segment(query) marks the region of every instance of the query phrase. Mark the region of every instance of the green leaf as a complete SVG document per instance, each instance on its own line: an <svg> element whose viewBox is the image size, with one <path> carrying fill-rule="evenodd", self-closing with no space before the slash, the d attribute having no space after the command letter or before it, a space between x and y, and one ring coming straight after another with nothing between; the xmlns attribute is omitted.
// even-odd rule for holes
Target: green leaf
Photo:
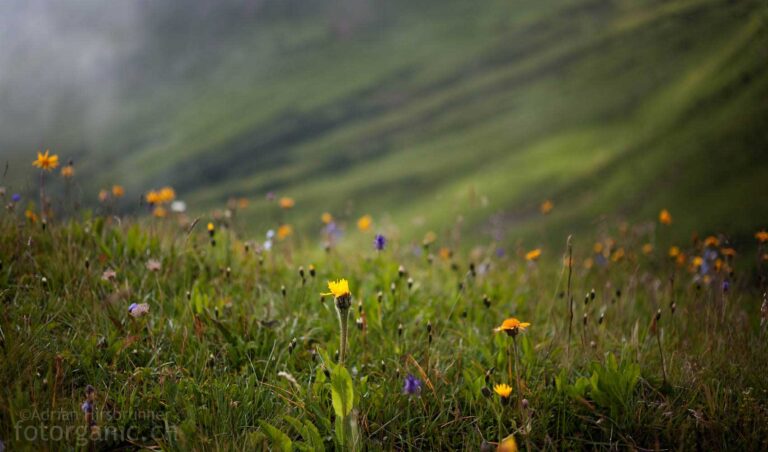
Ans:
<svg viewBox="0 0 768 452"><path fill-rule="evenodd" d="M278 429L270 424L264 421L260 421L260 424L264 431L267 436L272 442L276 449L280 450L284 452L292 452L292 442L288 436Z"/></svg>
<svg viewBox="0 0 768 452"><path fill-rule="evenodd" d="M347 370L342 366L335 366L331 374L332 400L334 410L337 417L344 418L349 415L352 409L354 401L354 392L351 378Z"/></svg>

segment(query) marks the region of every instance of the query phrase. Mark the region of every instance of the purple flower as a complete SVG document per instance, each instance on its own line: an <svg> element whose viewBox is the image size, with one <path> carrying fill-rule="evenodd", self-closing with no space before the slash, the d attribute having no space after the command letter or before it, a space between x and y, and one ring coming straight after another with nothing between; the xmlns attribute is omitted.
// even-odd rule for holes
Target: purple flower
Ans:
<svg viewBox="0 0 768 452"><path fill-rule="evenodd" d="M725 279L722 284L722 288L723 292L729 292L730 287L730 283L729 280Z"/></svg>
<svg viewBox="0 0 768 452"><path fill-rule="evenodd" d="M376 250L381 251L383 250L386 244L386 238L382 235L381 234L377 234L375 238L374 243Z"/></svg>
<svg viewBox="0 0 768 452"><path fill-rule="evenodd" d="M500 258L504 257L505 253L505 249L500 247L496 249L496 255L499 259Z"/></svg>
<svg viewBox="0 0 768 452"><path fill-rule="evenodd" d="M420 393L422 384L420 380L412 375L413 374L408 374L404 381L403 394L414 395Z"/></svg>
<svg viewBox="0 0 768 452"><path fill-rule="evenodd" d="M11 198L14 203L18 203L21 199L21 195L18 193L14 193Z"/></svg>

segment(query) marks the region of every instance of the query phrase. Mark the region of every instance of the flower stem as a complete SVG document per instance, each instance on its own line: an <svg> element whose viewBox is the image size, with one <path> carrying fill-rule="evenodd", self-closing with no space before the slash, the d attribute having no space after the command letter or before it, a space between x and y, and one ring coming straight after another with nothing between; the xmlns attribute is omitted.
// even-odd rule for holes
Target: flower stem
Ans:
<svg viewBox="0 0 768 452"><path fill-rule="evenodd" d="M337 307L337 311L339 319L340 333L339 360L339 365L344 365L345 357L345 353L347 346L347 342L348 320L349 308L341 308Z"/></svg>

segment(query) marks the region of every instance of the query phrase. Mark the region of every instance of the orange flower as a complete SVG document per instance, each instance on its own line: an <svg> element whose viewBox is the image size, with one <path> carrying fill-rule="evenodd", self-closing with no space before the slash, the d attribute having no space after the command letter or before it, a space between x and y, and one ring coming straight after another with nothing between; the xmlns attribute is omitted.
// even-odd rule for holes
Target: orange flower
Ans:
<svg viewBox="0 0 768 452"><path fill-rule="evenodd" d="M153 211L153 215L157 218L164 218L167 216L167 212L165 208L161 206L156 206Z"/></svg>
<svg viewBox="0 0 768 452"><path fill-rule="evenodd" d="M74 175L74 169L73 165L70 164L63 167L62 166L61 172L61 176L67 179L72 178Z"/></svg>
<svg viewBox="0 0 768 452"><path fill-rule="evenodd" d="M755 238L761 243L763 243L768 242L768 231L764 230L760 230L762 231L758 231L755 235Z"/></svg>
<svg viewBox="0 0 768 452"><path fill-rule="evenodd" d="M625 256L625 252L623 248L619 248L612 254L611 259L614 262L618 262L624 258Z"/></svg>
<svg viewBox="0 0 768 452"><path fill-rule="evenodd" d="M333 217L331 213L328 212L324 212L321 216L321 220L323 224L328 224L332 222L333 221Z"/></svg>
<svg viewBox="0 0 768 452"><path fill-rule="evenodd" d="M295 206L295 202L292 198L288 197L283 197L279 200L279 204L281 208L286 209L290 209L294 207Z"/></svg>
<svg viewBox="0 0 768 452"><path fill-rule="evenodd" d="M680 251L679 247L675 246L671 246L668 253L669 257L674 258L675 258L680 255Z"/></svg>
<svg viewBox="0 0 768 452"><path fill-rule="evenodd" d="M665 225L670 225L672 222L672 217L670 213L667 209L663 209L659 214L659 222Z"/></svg>
<svg viewBox="0 0 768 452"><path fill-rule="evenodd" d="M279 240L283 240L292 235L293 231L293 229L291 225L287 224L284 224L279 227L277 232L277 236Z"/></svg>
<svg viewBox="0 0 768 452"><path fill-rule="evenodd" d="M516 336L518 332L526 330L530 323L526 322L521 322L516 318L512 317L504 320L501 326L494 329L495 332L505 332L511 336Z"/></svg>
<svg viewBox="0 0 768 452"><path fill-rule="evenodd" d="M174 200L176 196L174 189L168 186L161 188L158 194L160 203L165 203L170 202Z"/></svg>
<svg viewBox="0 0 768 452"><path fill-rule="evenodd" d="M642 248L642 252L647 255L652 253L653 251L653 245L650 243L645 243Z"/></svg>
<svg viewBox="0 0 768 452"><path fill-rule="evenodd" d="M364 232L369 230L372 225L373 220L371 216L369 215L364 215L358 219L357 224L359 230Z"/></svg>
<svg viewBox="0 0 768 452"><path fill-rule="evenodd" d="M31 223L35 223L38 221L38 217L36 213L33 211L29 209L28 208L25 212L25 216Z"/></svg>
<svg viewBox="0 0 768 452"><path fill-rule="evenodd" d="M719 242L720 243L718 238L714 236L708 236L704 241L704 246L709 247L715 247L719 246Z"/></svg>
<svg viewBox="0 0 768 452"><path fill-rule="evenodd" d="M439 255L442 260L449 260L452 256L452 251L447 247L441 247L439 251Z"/></svg>
<svg viewBox="0 0 768 452"><path fill-rule="evenodd" d="M125 192L124 188L120 185L113 185L112 189L112 193L113 197L118 198L120 198L124 196Z"/></svg>
<svg viewBox="0 0 768 452"><path fill-rule="evenodd" d="M152 191L147 192L145 196L146 202L152 205L161 203L161 198L158 192L154 190L150 190Z"/></svg>
<svg viewBox="0 0 768 452"><path fill-rule="evenodd" d="M528 261L532 261L530 262L536 261L539 259L542 253L541 249L537 248L528 252L525 255L525 259Z"/></svg>
<svg viewBox="0 0 768 452"><path fill-rule="evenodd" d="M727 248L723 248L720 250L722 255L728 257L735 257L736 253L735 249L730 247L725 247Z"/></svg>
<svg viewBox="0 0 768 452"><path fill-rule="evenodd" d="M44 154L38 151L37 154L37 160L33 161L33 165L41 169L46 171L50 171L54 169L58 166L58 156L54 154L49 156L49 150L46 150Z"/></svg>
<svg viewBox="0 0 768 452"><path fill-rule="evenodd" d="M553 202L550 200L545 200L540 206L540 212L545 215L549 214L553 208L554 206Z"/></svg>

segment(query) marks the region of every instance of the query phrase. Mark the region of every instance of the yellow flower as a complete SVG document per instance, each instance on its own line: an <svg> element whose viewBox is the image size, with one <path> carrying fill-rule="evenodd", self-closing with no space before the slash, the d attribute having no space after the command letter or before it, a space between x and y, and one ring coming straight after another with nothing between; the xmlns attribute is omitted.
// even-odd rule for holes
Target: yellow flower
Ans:
<svg viewBox="0 0 768 452"><path fill-rule="evenodd" d="M100 190L98 194L98 198L100 202L104 202L108 200L109 196L109 192L107 190L103 189L101 190Z"/></svg>
<svg viewBox="0 0 768 452"><path fill-rule="evenodd" d="M36 214L36 213L29 209L28 208L25 212L25 216L31 223L35 223L38 221L38 217Z"/></svg>
<svg viewBox="0 0 768 452"><path fill-rule="evenodd" d="M277 236L279 240L283 240L293 234L293 229L291 225L287 224L284 224L279 227L277 232Z"/></svg>
<svg viewBox="0 0 768 452"><path fill-rule="evenodd" d="M704 245L707 247L715 247L719 246L719 240L717 237L713 236L708 236L704 241Z"/></svg>
<svg viewBox="0 0 768 452"><path fill-rule="evenodd" d="M675 246L671 246L668 253L669 257L674 258L680 255L680 251L679 247Z"/></svg>
<svg viewBox="0 0 768 452"><path fill-rule="evenodd" d="M758 231L755 235L755 238L761 243L763 243L768 242L768 231L764 230L760 230L762 231Z"/></svg>
<svg viewBox="0 0 768 452"><path fill-rule="evenodd" d="M54 154L49 156L49 150L45 150L45 155L38 151L37 154L37 160L33 161L33 165L43 170L50 171L58 166L58 156Z"/></svg>
<svg viewBox="0 0 768 452"><path fill-rule="evenodd" d="M672 222L672 217L670 213L667 209L663 209L659 214L659 222L665 225L670 225Z"/></svg>
<svg viewBox="0 0 768 452"><path fill-rule="evenodd" d="M292 198L288 197L283 197L279 200L279 204L281 208L286 209L290 209L294 207L295 206L295 202Z"/></svg>
<svg viewBox="0 0 768 452"><path fill-rule="evenodd" d="M74 175L74 169L73 165L70 164L63 167L62 166L61 172L61 176L68 179L73 177Z"/></svg>
<svg viewBox="0 0 768 452"><path fill-rule="evenodd" d="M525 331L531 324L527 322L521 322L516 318L512 317L504 320L501 326L494 329L495 332L506 332L510 335L515 335L521 331Z"/></svg>
<svg viewBox="0 0 768 452"><path fill-rule="evenodd" d="M586 258L584 261L583 265L585 269L590 269L593 267L594 263L593 259L591 258Z"/></svg>
<svg viewBox="0 0 768 452"><path fill-rule="evenodd" d="M350 295L349 284L347 280L343 278L337 281L328 281L328 287L330 292L321 294L324 295L332 295L336 298L346 297Z"/></svg>
<svg viewBox="0 0 768 452"><path fill-rule="evenodd" d="M207 225L207 229L209 233L213 232L215 231L215 227L214 223L210 222Z"/></svg>
<svg viewBox="0 0 768 452"><path fill-rule="evenodd" d="M165 203L170 202L174 200L176 196L174 189L170 187L166 186L161 189L158 194L160 204L161 203Z"/></svg>
<svg viewBox="0 0 768 452"><path fill-rule="evenodd" d="M545 215L546 215L550 213L554 206L553 202L550 200L545 200L540 206L540 212Z"/></svg>
<svg viewBox="0 0 768 452"><path fill-rule="evenodd" d="M321 216L321 220L323 224L328 224L332 222L333 221L333 217L331 213L328 212L324 212Z"/></svg>
<svg viewBox="0 0 768 452"><path fill-rule="evenodd" d="M699 256L697 256L692 260L692 264L693 266L698 268L699 267L703 264L703 258Z"/></svg>
<svg viewBox="0 0 768 452"><path fill-rule="evenodd" d="M158 206L154 208L153 212L153 216L157 217L158 218L164 218L167 216L167 212L165 208L161 206Z"/></svg>
<svg viewBox="0 0 768 452"><path fill-rule="evenodd" d="M125 192L124 188L120 185L113 185L111 190L112 192L113 197L118 198L120 198L124 196Z"/></svg>
<svg viewBox="0 0 768 452"><path fill-rule="evenodd" d="M526 253L525 258L526 260L530 261L534 261L538 260L542 253L541 249L537 248Z"/></svg>
<svg viewBox="0 0 768 452"><path fill-rule="evenodd" d="M647 255L652 253L653 251L653 245L650 243L645 243L642 248L642 252Z"/></svg>
<svg viewBox="0 0 768 452"><path fill-rule="evenodd" d="M511 393L512 393L512 389L509 385L505 384L499 384L494 386L494 391L501 397L505 399L509 397L510 397Z"/></svg>
<svg viewBox="0 0 768 452"><path fill-rule="evenodd" d="M365 215L361 217L360 217L357 222L358 229L364 232L365 231L369 230L371 226L373 221L371 216L369 215Z"/></svg>
<svg viewBox="0 0 768 452"><path fill-rule="evenodd" d="M158 192L154 190L150 190L152 191L147 192L145 196L146 202L153 205L161 202L161 200L160 196Z"/></svg>
<svg viewBox="0 0 768 452"><path fill-rule="evenodd" d="M518 447L513 433L502 440L498 446L497 452L518 452Z"/></svg>

